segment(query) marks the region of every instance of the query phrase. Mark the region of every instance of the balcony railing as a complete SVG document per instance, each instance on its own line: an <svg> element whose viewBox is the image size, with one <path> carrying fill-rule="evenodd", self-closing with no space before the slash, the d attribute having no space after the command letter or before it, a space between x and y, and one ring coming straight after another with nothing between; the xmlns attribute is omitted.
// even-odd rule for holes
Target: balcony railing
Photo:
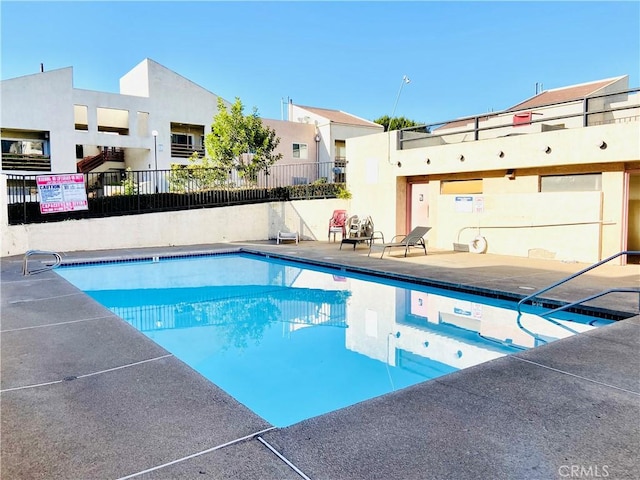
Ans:
<svg viewBox="0 0 640 480"><path fill-rule="evenodd" d="M205 149L202 147L197 147L181 144L171 143L171 156L175 158L189 158L196 151L200 157L204 157L205 153Z"/></svg>
<svg viewBox="0 0 640 480"><path fill-rule="evenodd" d="M2 153L2 170L40 171L51 171L51 159L49 155L24 154Z"/></svg>
<svg viewBox="0 0 640 480"><path fill-rule="evenodd" d="M592 96L580 99L546 104L519 110L512 109L417 126L399 130L398 145L399 150L434 146L533 133L569 128L579 128L605 124L635 122L640 121L640 87L610 94ZM521 116L525 113L529 113L526 122L522 123ZM527 131L526 126L535 126L533 131ZM561 113L569 109L570 113ZM545 115L539 115L542 110ZM517 121L515 117L520 117Z"/></svg>

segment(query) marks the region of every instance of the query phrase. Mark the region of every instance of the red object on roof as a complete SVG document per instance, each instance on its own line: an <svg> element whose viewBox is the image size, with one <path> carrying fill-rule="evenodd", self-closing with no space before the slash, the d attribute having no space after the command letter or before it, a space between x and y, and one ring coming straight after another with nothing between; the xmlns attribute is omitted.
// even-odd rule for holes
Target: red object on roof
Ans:
<svg viewBox="0 0 640 480"><path fill-rule="evenodd" d="M517 113L513 115L513 124L514 126L518 126L529 125L531 122L532 116L532 112L524 112L520 113Z"/></svg>

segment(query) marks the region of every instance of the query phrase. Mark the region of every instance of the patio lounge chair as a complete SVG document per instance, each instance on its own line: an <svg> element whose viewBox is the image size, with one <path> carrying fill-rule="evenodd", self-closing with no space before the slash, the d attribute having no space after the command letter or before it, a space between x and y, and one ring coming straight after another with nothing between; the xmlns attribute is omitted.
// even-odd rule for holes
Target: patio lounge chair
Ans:
<svg viewBox="0 0 640 480"><path fill-rule="evenodd" d="M382 247L382 253L380 258L382 258L387 249L396 248L405 248L404 256L406 257L411 248L420 248L424 250L425 256L427 253L426 245L424 237L432 227L416 226L408 235L397 235L392 238L390 243L385 243L383 238L383 243L375 246L378 247ZM374 245L374 241L370 243L369 255L371 254L371 250Z"/></svg>

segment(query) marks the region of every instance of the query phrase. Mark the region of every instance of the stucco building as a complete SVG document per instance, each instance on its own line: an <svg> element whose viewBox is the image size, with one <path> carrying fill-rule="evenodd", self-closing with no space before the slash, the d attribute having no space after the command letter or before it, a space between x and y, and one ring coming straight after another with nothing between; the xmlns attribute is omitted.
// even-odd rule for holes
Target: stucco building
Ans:
<svg viewBox="0 0 640 480"><path fill-rule="evenodd" d="M204 139L217 112L218 96L152 60L146 58L120 79L120 93L110 93L73 88L73 67L49 71L2 81L1 85L2 103L1 121L2 133L2 173L24 173L121 172L128 168L142 172L169 169L172 164L186 164L192 153L205 154ZM281 165L314 162L324 163L333 162L336 156L343 164L346 138L383 130L381 125L338 111L299 106L289 103L289 120L262 119L264 124L274 129L281 140L276 152L282 154ZM299 173L296 178L283 179L284 183L312 181L323 175L328 181L334 178L333 168L327 168L326 173L311 169L312 174ZM230 101L223 99L225 106L230 107Z"/></svg>
<svg viewBox="0 0 640 480"><path fill-rule="evenodd" d="M488 252L516 256L549 258L566 261L595 262L624 250L640 250L640 111L639 90L628 88L628 77L624 76L543 92L503 112L470 117L440 124L353 139L346 144L349 163L349 187L354 193L350 208L367 212L374 217L376 229L388 235L407 232L415 225L432 226L428 238L430 246L443 249L455 249L480 237Z"/></svg>
<svg viewBox="0 0 640 480"><path fill-rule="evenodd" d="M479 238L482 249L495 254L548 258L566 261L595 262L624 250L640 250L640 88L629 88L627 75L541 92L506 110L393 132L384 132L382 126L338 110L288 104L286 120L262 119L281 139L278 150L283 156L280 164L301 165L302 170L291 170L280 181L285 184L305 184L321 179L346 183L353 199L338 204L352 213L372 215L376 228L389 238L419 225L430 226L429 247L443 249L462 249ZM218 96L147 58L120 79L120 94L74 89L72 67L1 81L2 185L10 174L65 173L79 171L122 171L126 168L142 172L167 169L174 163L185 164L193 151L203 153L203 140L216 113ZM324 239L335 200L322 216L295 220L305 228L304 238ZM244 238L210 231L203 241L259 239L260 234L271 238L277 223L272 222ZM7 235L15 245L2 253L21 251L23 242L31 248L47 248L28 242L29 232L21 230ZM194 233L170 241L174 244L195 241ZM227 220L212 218L205 221L215 225L226 224ZM213 217L221 213L214 209L198 214ZM130 245L123 238L120 246Z"/></svg>

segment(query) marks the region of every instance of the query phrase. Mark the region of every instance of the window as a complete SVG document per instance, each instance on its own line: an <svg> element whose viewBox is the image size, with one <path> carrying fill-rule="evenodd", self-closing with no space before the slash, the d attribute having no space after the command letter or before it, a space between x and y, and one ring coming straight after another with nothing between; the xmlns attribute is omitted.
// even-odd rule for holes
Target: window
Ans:
<svg viewBox="0 0 640 480"><path fill-rule="evenodd" d="M308 158L308 155L307 144L297 143L293 143L293 158L306 159Z"/></svg>
<svg viewBox="0 0 640 480"><path fill-rule="evenodd" d="M75 130L84 131L88 131L88 107L84 105L74 105L74 116Z"/></svg>
<svg viewBox="0 0 640 480"><path fill-rule="evenodd" d="M193 137L192 135L173 133L171 135L172 141L171 139L172 144L184 145L189 147L193 146Z"/></svg>
<svg viewBox="0 0 640 480"><path fill-rule="evenodd" d="M2 145L2 153L5 154L34 155L45 155L45 142L38 140L5 140L3 139L1 143Z"/></svg>
<svg viewBox="0 0 640 480"><path fill-rule="evenodd" d="M540 177L540 192L565 192L588 191L601 191L602 187L602 173L596 173L594 174L557 175Z"/></svg>
<svg viewBox="0 0 640 480"><path fill-rule="evenodd" d="M483 194L483 179L473 179L471 180L463 180L441 181L441 194Z"/></svg>
<svg viewBox="0 0 640 480"><path fill-rule="evenodd" d="M129 135L129 111L126 110L102 107L98 107L96 110L97 118L97 127L99 132L102 132L117 135Z"/></svg>

